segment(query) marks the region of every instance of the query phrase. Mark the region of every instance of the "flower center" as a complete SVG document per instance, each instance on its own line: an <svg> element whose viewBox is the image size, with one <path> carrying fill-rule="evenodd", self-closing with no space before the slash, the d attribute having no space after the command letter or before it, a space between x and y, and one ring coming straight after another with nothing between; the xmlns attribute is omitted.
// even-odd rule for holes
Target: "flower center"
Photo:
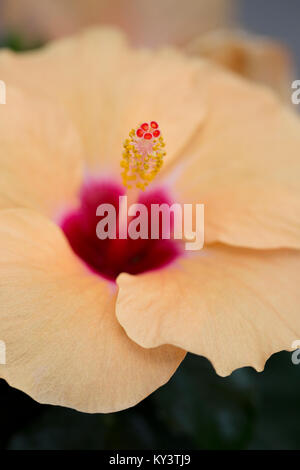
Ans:
<svg viewBox="0 0 300 470"><path fill-rule="evenodd" d="M114 182L93 180L83 186L81 193L81 203L79 208L65 215L61 223L62 228L73 250L87 265L92 270L110 280L115 280L120 273L125 272L132 274L136 274L163 267L178 257L181 252L181 245L170 238L170 227L172 231L172 222L169 218L169 227L165 229L162 223L162 215L155 220L156 228L156 235L139 236L134 238L120 236L124 231L123 225L117 230L115 221L113 225L113 237L105 233L98 237L98 224L103 225L104 212L100 211L101 221L97 215L99 206L105 205L106 213L108 205L119 222L124 220L124 210L119 206L120 198L126 193L129 205L135 203L142 204L146 211L146 215L143 220L147 227L152 227L152 204L170 206L172 203L166 192L161 189L157 189L143 193L159 171L163 163L165 144L157 121L141 124L136 130L132 129L129 134L129 138L125 140L123 153L121 161L123 187ZM131 220L126 212L125 221ZM126 226L125 233L129 233Z"/></svg>
<svg viewBox="0 0 300 470"><path fill-rule="evenodd" d="M85 263L92 271L110 280L115 280L120 273L125 272L132 274L136 274L164 267L177 258L182 252L181 244L171 239L163 239L164 233L160 230L158 239L133 239L129 238L125 239L110 239L99 240L96 231L96 227L101 217L96 216L97 207L102 204L110 204L115 208L117 217L119 216L119 197L125 195L125 188L113 181L101 180L91 180L82 187L80 198L81 202L80 207L66 214L61 221L61 226L73 250ZM162 189L153 189L139 195L138 203L144 204L148 211L148 226L151 227L151 204L166 204L170 206L172 202L166 191Z"/></svg>

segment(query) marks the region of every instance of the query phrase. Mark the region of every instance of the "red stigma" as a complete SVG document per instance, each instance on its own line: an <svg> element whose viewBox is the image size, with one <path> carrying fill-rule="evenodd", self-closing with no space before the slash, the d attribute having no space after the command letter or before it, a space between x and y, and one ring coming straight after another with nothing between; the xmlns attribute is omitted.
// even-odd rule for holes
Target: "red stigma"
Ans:
<svg viewBox="0 0 300 470"><path fill-rule="evenodd" d="M136 132L136 134L139 138L143 137L144 133L143 129L139 128Z"/></svg>

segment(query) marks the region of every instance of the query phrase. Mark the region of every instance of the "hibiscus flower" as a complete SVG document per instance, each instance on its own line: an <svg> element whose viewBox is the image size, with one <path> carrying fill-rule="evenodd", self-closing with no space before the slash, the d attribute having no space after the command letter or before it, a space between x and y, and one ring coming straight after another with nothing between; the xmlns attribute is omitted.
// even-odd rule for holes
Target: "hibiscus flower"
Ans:
<svg viewBox="0 0 300 470"><path fill-rule="evenodd" d="M7 349L7 363L0 366L0 375L12 386L22 390L40 402L71 407L86 412L112 412L132 406L168 381L188 351L209 358L219 375L228 375L238 367L251 366L260 372L270 355L284 349L290 350L292 342L300 336L299 306L300 230L300 127L299 118L284 106L272 92L198 58L189 58L173 49L153 51L131 49L123 35L112 29L96 29L52 44L41 50L20 55L5 51L0 53L0 76L7 86L6 104L0 106L0 332ZM172 240L108 240L101 241L96 236L96 207L103 202L113 204L125 190L119 173L123 141L134 126L153 120L159 124L167 149L162 169L140 198L147 205L154 202L205 203L205 248L198 252L185 252Z"/></svg>

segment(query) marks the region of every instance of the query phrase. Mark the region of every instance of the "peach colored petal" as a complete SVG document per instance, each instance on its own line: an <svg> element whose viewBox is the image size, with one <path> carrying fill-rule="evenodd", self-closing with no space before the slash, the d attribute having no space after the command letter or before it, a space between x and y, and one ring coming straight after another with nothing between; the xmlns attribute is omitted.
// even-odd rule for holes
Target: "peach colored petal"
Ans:
<svg viewBox="0 0 300 470"><path fill-rule="evenodd" d="M206 242L220 241L228 244L256 248L276 248L281 247L300 248L300 122L298 116L284 107L274 95L266 89L253 85L225 72L218 70L210 73L208 83L203 82L203 92L206 96L207 117L204 126L186 149L178 177L174 185L180 199L185 203L205 203L205 234Z"/></svg>
<svg viewBox="0 0 300 470"><path fill-rule="evenodd" d="M282 350L291 350L293 341L300 338L300 292L299 287L300 253L292 251L252 251L219 246L214 248L204 250L197 256L185 259L168 270L135 276L121 274L118 279L119 290L116 309L119 322L125 329L129 337L145 348L167 344L173 344L186 350L206 357L212 362L218 373L223 376L230 374L234 369L245 366L252 366L260 372L263 368L266 361L273 353Z"/></svg>
<svg viewBox="0 0 300 470"><path fill-rule="evenodd" d="M202 123L204 117L203 98L199 92L197 80L198 64L173 51L134 51L129 48L122 34L109 27L90 30L72 38L58 41L39 51L19 55L7 51L0 54L0 69L1 77L8 82L16 83L19 87L44 93L53 100L65 104L84 142L88 162L94 168L118 169L124 140L132 128L144 121L154 120L158 121L168 143L168 158L172 159L180 151Z"/></svg>
<svg viewBox="0 0 300 470"><path fill-rule="evenodd" d="M143 349L129 339L115 318L115 295L109 283L89 273L73 254L59 228L33 211L20 209L0 210L0 277L1 281L0 300L0 326L1 340L6 342L7 365L0 365L0 375L11 385L25 392L39 402L71 407L86 412L108 412L120 410L134 405L167 381L174 372L186 353L172 346L165 346L150 350Z"/></svg>
<svg viewBox="0 0 300 470"><path fill-rule="evenodd" d="M19 206L34 208L48 215L52 215L59 210L62 203L70 203L76 199L76 194L81 180L83 155L80 140L71 123L63 111L47 101L36 99L35 95L26 94L7 85L6 105L0 105L0 208Z"/></svg>
<svg viewBox="0 0 300 470"><path fill-rule="evenodd" d="M197 37L187 44L185 48L186 52L194 56L205 57L239 74L248 79L253 80L271 87L277 92L289 103L291 102L290 95L290 88L292 77L292 61L288 50L280 43L274 40L242 31L232 30L219 30L210 32Z"/></svg>

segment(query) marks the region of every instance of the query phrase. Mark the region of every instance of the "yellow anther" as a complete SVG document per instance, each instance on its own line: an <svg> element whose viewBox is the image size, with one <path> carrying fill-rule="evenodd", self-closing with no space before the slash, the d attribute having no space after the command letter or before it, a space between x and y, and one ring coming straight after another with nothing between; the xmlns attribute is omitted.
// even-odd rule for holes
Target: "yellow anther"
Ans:
<svg viewBox="0 0 300 470"><path fill-rule="evenodd" d="M129 190L132 186L128 183L133 181L133 185L138 189L145 190L146 186L154 179L163 164L163 158L166 153L162 150L165 145L157 123L153 121L150 122L142 124L137 130L131 129L129 133L129 138L126 139L123 144L124 150L122 154L122 159L120 164L123 169L121 176L122 176L123 183Z"/></svg>

